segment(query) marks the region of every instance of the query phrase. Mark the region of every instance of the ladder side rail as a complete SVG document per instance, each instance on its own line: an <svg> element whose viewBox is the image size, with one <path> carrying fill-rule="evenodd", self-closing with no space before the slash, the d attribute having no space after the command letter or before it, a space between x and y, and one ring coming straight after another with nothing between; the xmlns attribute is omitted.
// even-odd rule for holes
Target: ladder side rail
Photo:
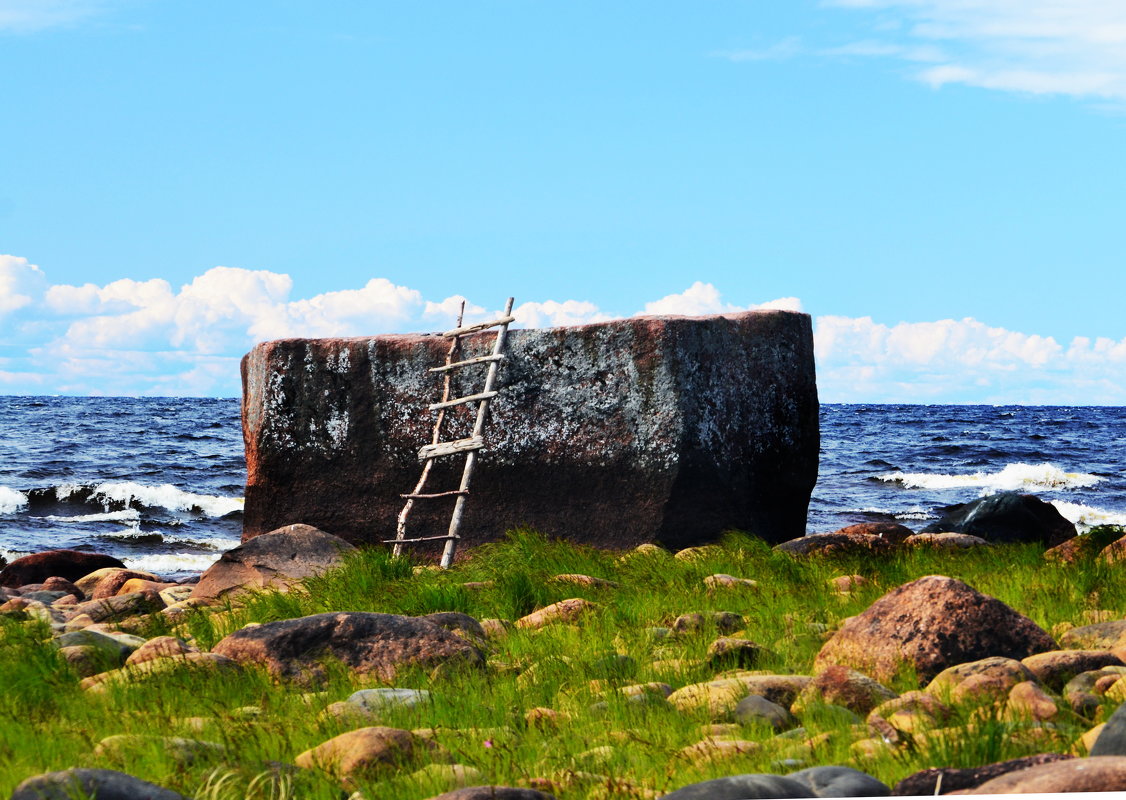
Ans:
<svg viewBox="0 0 1126 800"><path fill-rule="evenodd" d="M459 529L467 495L458 495L452 515L448 535L440 563L441 568L447 569L451 566L455 552ZM503 355L508 327L515 298L508 297L504 313L505 321L499 327L492 355ZM467 453L461 481L458 491L468 493L472 474L478 452L474 450ZM472 437L482 437L490 400L487 396L478 404L477 415L474 426ZM484 393L493 392L501 361L498 359L490 363L485 382Z"/></svg>

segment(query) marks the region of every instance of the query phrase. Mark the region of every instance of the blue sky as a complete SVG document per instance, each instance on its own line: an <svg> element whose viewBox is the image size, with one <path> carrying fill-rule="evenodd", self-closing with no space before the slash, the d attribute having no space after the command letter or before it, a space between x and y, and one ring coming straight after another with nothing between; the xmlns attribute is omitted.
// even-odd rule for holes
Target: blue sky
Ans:
<svg viewBox="0 0 1126 800"><path fill-rule="evenodd" d="M1126 163L1126 6L1119 0L712 0L705 2L455 0L418 3L341 1L0 0L0 393L238 395L238 358L257 341L284 336L353 335L446 327L458 295L484 316L514 294L523 325L568 324L642 313L707 313L762 306L800 308L814 317L821 399L831 402L968 402L1126 405L1126 328L1122 321Z"/></svg>

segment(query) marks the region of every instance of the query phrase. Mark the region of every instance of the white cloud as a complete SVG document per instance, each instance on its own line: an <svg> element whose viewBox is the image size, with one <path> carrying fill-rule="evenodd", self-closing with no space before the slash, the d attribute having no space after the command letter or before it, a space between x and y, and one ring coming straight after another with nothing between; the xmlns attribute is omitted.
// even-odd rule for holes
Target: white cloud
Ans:
<svg viewBox="0 0 1126 800"><path fill-rule="evenodd" d="M766 47L714 52L713 56L735 62L758 61L768 61L783 60L800 54L802 50L799 38L791 36L783 39Z"/></svg>
<svg viewBox="0 0 1126 800"><path fill-rule="evenodd" d="M18 33L29 33L56 26L71 24L99 13L104 10L106 3L93 0L0 0L0 31L8 31Z"/></svg>
<svg viewBox="0 0 1126 800"><path fill-rule="evenodd" d="M756 305L740 306L724 302L719 291L713 284L697 281L683 292L666 296L660 299L646 304L642 313L648 315L683 315L692 316L734 313L751 310L779 310L802 311L800 299L793 297L780 298Z"/></svg>
<svg viewBox="0 0 1126 800"><path fill-rule="evenodd" d="M452 327L462 296L430 301L416 290L376 277L360 288L327 292L307 298L290 298L294 284L287 274L216 266L176 290L164 280L119 280L105 285L49 286L43 272L23 258L4 256L0 258L0 312L19 319L20 340L9 335L0 365L0 388L16 393L203 395L230 396L238 393L238 359L258 340L287 337L344 336ZM956 402L1126 404L1126 339L1077 337L1065 345L1052 338L990 326L973 318L887 324L870 318L826 315L814 320L819 392L825 402ZM697 280L683 291L646 303L640 314L694 315L734 313L754 309L802 310L794 296L745 306L727 302L715 285ZM586 300L526 301L514 310L518 325L533 327L583 324L621 317ZM466 301L466 323L497 317L500 312Z"/></svg>
<svg viewBox="0 0 1126 800"><path fill-rule="evenodd" d="M836 50L838 54L884 56L936 64L916 72L914 77L935 87L954 83L999 90L1120 100L1126 99L1126 4L1120 0L831 0L827 5L873 12L879 28L898 39L860 42ZM889 16L901 25L888 25Z"/></svg>
<svg viewBox="0 0 1126 800"><path fill-rule="evenodd" d="M27 259L8 255L0 255L0 317L28 306L37 301L42 294L47 280L38 266L29 263Z"/></svg>

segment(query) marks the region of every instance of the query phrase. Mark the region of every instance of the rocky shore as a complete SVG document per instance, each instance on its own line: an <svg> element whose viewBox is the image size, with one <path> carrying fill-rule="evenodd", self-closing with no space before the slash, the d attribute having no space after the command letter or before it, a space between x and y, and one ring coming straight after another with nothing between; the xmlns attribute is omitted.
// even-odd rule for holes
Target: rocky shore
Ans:
<svg viewBox="0 0 1126 800"><path fill-rule="evenodd" d="M19 724L1 744L13 755L0 779L15 799L93 796L100 798L343 797L360 798L677 798L826 797L1126 790L1126 605L1120 572L1125 530L1102 529L1080 536L1026 530L1031 543L949 531L916 534L897 525L859 526L770 547L747 536L672 553L650 544L617 554L586 550L521 533L471 554L447 573L362 550L310 526L294 525L256 537L227 554L195 582L170 583L87 552L55 551L19 558L0 572L0 677L8 683L3 711ZM33 732L58 744L20 749Z"/></svg>

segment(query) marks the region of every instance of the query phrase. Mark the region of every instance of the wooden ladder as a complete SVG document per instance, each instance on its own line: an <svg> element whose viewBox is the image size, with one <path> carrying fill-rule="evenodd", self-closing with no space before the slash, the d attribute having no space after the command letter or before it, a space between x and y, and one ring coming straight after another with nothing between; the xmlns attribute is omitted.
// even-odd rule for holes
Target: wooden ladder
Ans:
<svg viewBox="0 0 1126 800"><path fill-rule="evenodd" d="M460 525L478 451L484 447L483 433L490 401L500 393L497 381L500 364L505 358L504 350L508 325L514 321L512 314L513 298L508 298L503 315L498 319L463 327L464 301L458 315L456 327L441 335L451 340L444 365L428 370L434 373L444 373L442 401L429 405L429 411L438 411L430 444L419 449L418 458L423 464L421 477L412 492L400 495L406 502L397 519L396 539L384 541L393 544L393 556L400 556L403 545L431 541L445 541L440 566L445 570L452 564ZM446 535L406 538L407 521L415 501L457 497ZM428 493L424 491L434 461L440 457L464 455L465 460L458 490ZM476 416L471 435L467 438L442 442L441 437L447 409L470 403L477 403ZM488 364L488 368L482 392L450 400L452 373L458 369ZM463 360L454 360L460 348L461 336L491 328L499 327L492 354Z"/></svg>

